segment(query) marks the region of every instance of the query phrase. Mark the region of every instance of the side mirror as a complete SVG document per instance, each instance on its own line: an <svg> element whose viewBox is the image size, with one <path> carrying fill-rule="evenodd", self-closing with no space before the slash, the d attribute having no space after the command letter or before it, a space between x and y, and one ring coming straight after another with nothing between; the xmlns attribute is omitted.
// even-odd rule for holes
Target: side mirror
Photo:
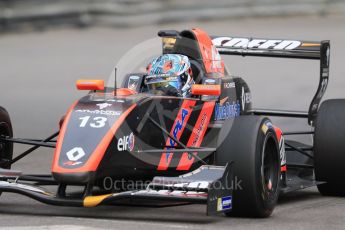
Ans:
<svg viewBox="0 0 345 230"><path fill-rule="evenodd" d="M193 84L192 87L191 91L193 95L198 95L215 96L219 96L221 93L221 86L219 85L211 85Z"/></svg>
<svg viewBox="0 0 345 230"><path fill-rule="evenodd" d="M104 80L96 80L80 79L81 80L77 80L76 85L77 89L80 90L104 90Z"/></svg>

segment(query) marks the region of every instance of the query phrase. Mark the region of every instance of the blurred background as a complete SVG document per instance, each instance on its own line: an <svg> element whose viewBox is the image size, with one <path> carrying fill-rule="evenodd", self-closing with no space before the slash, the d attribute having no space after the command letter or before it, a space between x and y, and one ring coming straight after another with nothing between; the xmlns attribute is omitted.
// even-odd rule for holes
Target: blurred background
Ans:
<svg viewBox="0 0 345 230"><path fill-rule="evenodd" d="M99 78L107 81L116 64L126 52L139 43L155 37L159 29L173 29L180 30L200 27L212 35L237 36L310 40L318 40L327 39L331 40L331 65L330 82L325 98L345 97L345 71L343 54L345 50L345 0L220 0L214 1L202 0L48 0L0 0L0 104L10 112L16 137L42 138L58 130L58 122L73 101L86 94L75 89L75 81L80 78ZM319 65L318 61L246 57L223 57L231 74L242 77L248 82L252 92L254 108L274 108L306 111L318 85L319 73ZM306 121L297 119L292 124L291 120L276 120L285 130L309 128ZM50 160L51 155L41 154L40 159ZM27 167L31 171L35 169L26 164L17 167ZM37 161L28 157L27 161ZM49 171L49 165L43 166Z"/></svg>
<svg viewBox="0 0 345 230"><path fill-rule="evenodd" d="M215 1L203 0L1 0L0 3L1 10L0 15L0 29L4 31L11 30L25 30L29 29L42 30L55 26L68 25L79 27L93 26L130 27L134 27L146 25L184 22L192 20L197 20L208 21L212 20L237 19L247 17L279 17L296 16L315 15L324 16L332 14L342 14L345 10L345 4L343 0L219 0Z"/></svg>
<svg viewBox="0 0 345 230"><path fill-rule="evenodd" d="M42 138L48 136L58 130L58 122L72 103L87 93L76 90L75 81L80 78L98 78L107 81L118 62L133 47L142 42L156 37L158 31L162 29L182 30L197 27L204 29L211 35L239 36L278 39L323 40L331 40L330 81L324 98L345 98L345 0L83 0L0 0L0 105L6 108L11 115L15 137ZM42 205L25 197L3 193L0 208L1 217L0 228L18 226L36 229L82 229L78 225L98 228L103 227L123 229L150 229L154 228L175 229L187 228L196 229L265 229L288 228L319 229L334 228L343 229L345 204L341 199L321 197L315 189L293 194L286 200L281 201L272 218L263 220L235 218L226 219L222 217L217 218L204 216L204 207L199 205L183 208L173 208L157 209L125 207L100 207L96 209L84 209L60 208ZM226 56L225 62L231 74L243 77L248 83L252 91L253 106L257 108L274 108L306 111L318 85L320 67L318 61L231 56ZM53 149L41 149L13 166L25 173L50 173ZM273 119L285 131L294 130L305 130L310 128L305 119ZM28 147L19 145L14 148L17 154ZM140 58L141 54L133 58L133 64ZM305 141L312 142L311 137Z"/></svg>

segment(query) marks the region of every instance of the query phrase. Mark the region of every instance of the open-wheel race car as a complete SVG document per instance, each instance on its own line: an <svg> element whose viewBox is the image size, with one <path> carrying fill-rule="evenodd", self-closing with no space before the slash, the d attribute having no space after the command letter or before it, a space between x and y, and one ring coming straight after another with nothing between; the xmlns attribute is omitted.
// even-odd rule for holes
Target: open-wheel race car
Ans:
<svg viewBox="0 0 345 230"><path fill-rule="evenodd" d="M162 205L185 204L207 204L207 214L224 213L228 216L235 215L258 217L270 217L279 195L316 185L323 195L345 195L345 176L342 169L345 165L345 100L339 99L320 102L328 84L330 48L329 41L316 42L293 40L244 38L221 36L210 36L199 28L180 32L172 30L163 30L158 33L163 42L163 54L180 54L189 58L194 83L188 96L152 93L147 84L148 73L127 73L120 87L104 87L104 80L79 80L76 87L80 90L89 90L88 94L73 104L60 122L60 130L44 140L13 138L11 120L6 110L0 106L0 192L18 193L47 204L63 206L92 207L105 204L158 204ZM307 112L259 109L252 108L251 93L243 78L231 76L226 70L221 55L231 55L310 59L320 61L319 86ZM12 165L39 147L55 148L50 175L29 175L10 169ZM270 116L293 118L305 118L312 129L305 132L284 131L271 122ZM312 146L300 142L284 140L291 136L312 135L314 140ZM114 181L137 182L148 182L130 188L110 186ZM13 157L13 143L32 145L30 149ZM81 192L67 192L68 186L80 186ZM57 185L56 192L48 191L45 185Z"/></svg>

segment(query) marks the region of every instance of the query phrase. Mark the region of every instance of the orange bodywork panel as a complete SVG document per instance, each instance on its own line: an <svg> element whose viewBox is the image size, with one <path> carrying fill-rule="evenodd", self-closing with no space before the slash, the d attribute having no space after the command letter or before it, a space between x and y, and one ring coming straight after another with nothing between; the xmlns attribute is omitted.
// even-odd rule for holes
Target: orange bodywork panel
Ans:
<svg viewBox="0 0 345 230"><path fill-rule="evenodd" d="M138 93L134 90L127 88L120 88L116 90L116 96L127 96L136 94Z"/></svg>
<svg viewBox="0 0 345 230"><path fill-rule="evenodd" d="M77 80L76 85L77 89L80 90L104 90L104 80L99 80L79 79L81 80Z"/></svg>
<svg viewBox="0 0 345 230"><path fill-rule="evenodd" d="M89 172L96 171L98 166L100 163L108 147L116 132L128 115L136 106L136 104L134 104L121 114L115 123L114 123L106 134L84 166L74 169L69 169L61 167L58 162L61 152L63 142L69 120L74 109L78 102L75 102L71 107L68 112L60 130L60 133L58 138L56 147L53 159L52 168L52 173L62 173L85 172Z"/></svg>
<svg viewBox="0 0 345 230"><path fill-rule="evenodd" d="M219 96L221 93L221 86L219 85L209 85L196 84L192 85L192 94L195 95L210 95Z"/></svg>
<svg viewBox="0 0 345 230"><path fill-rule="evenodd" d="M193 28L192 30L196 37L200 50L205 68L207 74L217 73L220 77L224 76L224 63L219 53L208 34L204 31L198 28Z"/></svg>

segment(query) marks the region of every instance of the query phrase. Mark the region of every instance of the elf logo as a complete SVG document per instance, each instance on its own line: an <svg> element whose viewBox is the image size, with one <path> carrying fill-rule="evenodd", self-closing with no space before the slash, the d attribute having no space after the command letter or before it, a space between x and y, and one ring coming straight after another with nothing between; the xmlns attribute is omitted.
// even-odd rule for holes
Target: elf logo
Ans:
<svg viewBox="0 0 345 230"><path fill-rule="evenodd" d="M212 40L214 45L218 47L241 48L245 49L248 48L266 49L285 50L292 50L300 46L301 42L300 41L292 40L276 40L258 39L238 38L222 37L218 37Z"/></svg>
<svg viewBox="0 0 345 230"><path fill-rule="evenodd" d="M130 135L124 136L123 137L118 139L117 147L118 151L133 151L135 142L135 138L132 132Z"/></svg>

